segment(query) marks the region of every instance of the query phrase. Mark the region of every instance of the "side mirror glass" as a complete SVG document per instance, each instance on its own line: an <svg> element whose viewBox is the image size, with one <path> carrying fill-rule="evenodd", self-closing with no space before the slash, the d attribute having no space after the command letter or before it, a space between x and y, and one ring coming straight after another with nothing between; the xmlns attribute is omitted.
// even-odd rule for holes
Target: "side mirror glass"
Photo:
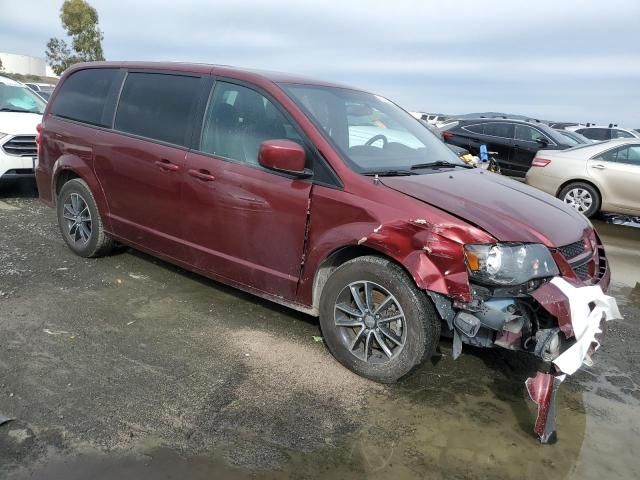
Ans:
<svg viewBox="0 0 640 480"><path fill-rule="evenodd" d="M276 140L267 140L260 145L258 156L258 161L261 166L276 171L291 174L300 177L308 177L312 175L312 171L305 168L306 158L306 154L304 148L299 144L289 140L281 139Z"/></svg>

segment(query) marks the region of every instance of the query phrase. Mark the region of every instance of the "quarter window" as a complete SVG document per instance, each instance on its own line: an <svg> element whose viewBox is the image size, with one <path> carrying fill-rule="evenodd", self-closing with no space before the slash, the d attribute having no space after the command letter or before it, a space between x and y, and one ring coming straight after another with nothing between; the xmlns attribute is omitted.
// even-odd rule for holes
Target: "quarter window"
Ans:
<svg viewBox="0 0 640 480"><path fill-rule="evenodd" d="M65 80L55 98L51 111L54 115L73 120L99 126L110 127L112 120L112 109L110 115L105 115L107 99L115 81L119 78L117 69L106 69L101 68L82 70L75 72Z"/></svg>
<svg viewBox="0 0 640 480"><path fill-rule="evenodd" d="M212 98L206 112L200 148L204 152L250 164L258 165L258 154L261 142L272 139L288 139L303 144L302 139L294 127L269 99L252 89L239 85L223 82L217 82Z"/></svg>
<svg viewBox="0 0 640 480"><path fill-rule="evenodd" d="M489 123L485 124L484 129L484 135L499 137L510 139L512 139L514 135L514 125L510 123L502 122L497 122L493 123Z"/></svg>
<svg viewBox="0 0 640 480"><path fill-rule="evenodd" d="M199 78L195 77L154 73L130 73L125 81L117 111L114 128L120 131L182 146L188 146L191 120L191 112L197 97Z"/></svg>

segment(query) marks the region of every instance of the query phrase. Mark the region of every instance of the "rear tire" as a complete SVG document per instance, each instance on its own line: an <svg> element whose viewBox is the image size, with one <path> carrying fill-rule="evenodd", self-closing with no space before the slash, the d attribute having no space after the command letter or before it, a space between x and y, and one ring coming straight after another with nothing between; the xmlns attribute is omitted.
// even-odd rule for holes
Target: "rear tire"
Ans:
<svg viewBox="0 0 640 480"><path fill-rule="evenodd" d="M432 356L439 342L441 322L425 292L418 289L413 280L398 265L387 259L375 256L364 256L348 261L333 272L323 289L320 301L320 324L325 341L330 351L339 362L359 375L381 383L392 383L405 376L424 361Z"/></svg>
<svg viewBox="0 0 640 480"><path fill-rule="evenodd" d="M574 182L565 186L558 194L558 198L567 204L571 206L577 211L590 218L596 214L600 209L601 201L601 197L597 189L588 183L578 182Z"/></svg>
<svg viewBox="0 0 640 480"><path fill-rule="evenodd" d="M57 199L57 210L58 222L63 238L68 246L76 255L87 258L107 255L112 250L113 242L106 234L93 194L84 180L76 178L65 183L61 189Z"/></svg>

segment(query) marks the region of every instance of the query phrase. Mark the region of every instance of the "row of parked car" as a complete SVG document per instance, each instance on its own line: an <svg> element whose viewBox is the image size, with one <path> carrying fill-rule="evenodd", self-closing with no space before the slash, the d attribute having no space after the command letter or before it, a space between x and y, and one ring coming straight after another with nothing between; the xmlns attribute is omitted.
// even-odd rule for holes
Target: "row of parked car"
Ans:
<svg viewBox="0 0 640 480"><path fill-rule="evenodd" d="M450 122L440 130L443 141L478 155L483 144L492 153L503 174L524 179L529 184L559 198L590 218L601 210L636 216L640 214L640 196L637 192L637 186L640 182L640 131L625 129L613 125L606 127L573 125L558 130L542 122L501 118L475 118Z"/></svg>

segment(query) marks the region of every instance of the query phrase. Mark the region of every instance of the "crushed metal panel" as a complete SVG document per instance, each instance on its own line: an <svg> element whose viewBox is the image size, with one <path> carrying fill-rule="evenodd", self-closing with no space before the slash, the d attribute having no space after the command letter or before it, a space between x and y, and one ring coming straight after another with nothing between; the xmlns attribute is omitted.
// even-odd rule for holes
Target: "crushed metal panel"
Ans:
<svg viewBox="0 0 640 480"><path fill-rule="evenodd" d="M555 419L556 413L556 396L558 388L567 375L561 375L555 376L549 373L538 372L535 377L532 377L526 380L525 384L530 397L534 403L538 405L538 412L534 430L542 443L553 443L557 440Z"/></svg>
<svg viewBox="0 0 640 480"><path fill-rule="evenodd" d="M558 287L551 282L543 284L530 295L553 316L557 319L559 327L568 339L573 336L573 330L571 320L571 312L567 307L568 303L566 297Z"/></svg>

